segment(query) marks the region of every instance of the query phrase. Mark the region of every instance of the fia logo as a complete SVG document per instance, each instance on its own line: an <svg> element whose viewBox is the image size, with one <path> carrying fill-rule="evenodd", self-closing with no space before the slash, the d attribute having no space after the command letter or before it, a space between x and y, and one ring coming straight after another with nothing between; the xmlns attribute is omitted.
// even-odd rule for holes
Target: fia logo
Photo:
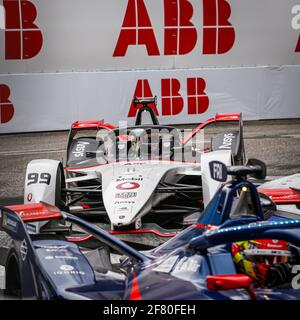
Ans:
<svg viewBox="0 0 300 320"><path fill-rule="evenodd" d="M216 181L221 182L225 182L227 179L227 169L224 163L217 161L211 161L209 164L211 178Z"/></svg>

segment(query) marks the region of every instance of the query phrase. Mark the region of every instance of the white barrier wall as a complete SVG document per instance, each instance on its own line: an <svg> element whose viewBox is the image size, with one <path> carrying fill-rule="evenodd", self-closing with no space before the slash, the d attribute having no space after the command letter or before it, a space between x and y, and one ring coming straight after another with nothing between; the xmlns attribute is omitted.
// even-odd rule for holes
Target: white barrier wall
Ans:
<svg viewBox="0 0 300 320"><path fill-rule="evenodd" d="M295 67L277 67L245 68L184 70L166 71L152 71L85 73L48 74L0 76L0 83L6 82L10 89L10 100L14 107L14 116L9 122L0 124L0 133L9 132L35 131L68 129L74 120L101 119L117 124L119 120L126 120L128 116L133 116L135 111L130 108L133 95L148 97L154 95L158 95L158 104L157 111L161 122L166 124L185 123L199 123L218 113L237 112L243 112L244 119L258 119L300 117L300 92L299 88L300 66ZM129 123L133 123L134 118L129 117Z"/></svg>
<svg viewBox="0 0 300 320"><path fill-rule="evenodd" d="M130 108L130 102L134 94L138 96L158 95L159 99L158 112L163 123L199 123L217 112L243 112L245 119L284 118L299 117L300 11L300 0L98 0L0 0L0 133L27 131L67 129L72 121L80 119L104 118L108 121L131 120L134 113Z"/></svg>

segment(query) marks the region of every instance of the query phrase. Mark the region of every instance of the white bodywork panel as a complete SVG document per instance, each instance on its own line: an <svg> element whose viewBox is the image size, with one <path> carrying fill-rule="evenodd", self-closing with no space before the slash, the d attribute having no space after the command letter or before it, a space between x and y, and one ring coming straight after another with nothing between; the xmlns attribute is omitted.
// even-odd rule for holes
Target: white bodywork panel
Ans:
<svg viewBox="0 0 300 320"><path fill-rule="evenodd" d="M285 189L289 188L293 189L300 190L300 173L292 175L273 180L267 182L259 186L258 189ZM300 215L300 211L295 204L277 204L277 209L283 211L292 213Z"/></svg>
<svg viewBox="0 0 300 320"><path fill-rule="evenodd" d="M279 189L290 188L300 190L300 173L296 174L284 177L270 181L267 182L261 185L259 188L264 189Z"/></svg>
<svg viewBox="0 0 300 320"><path fill-rule="evenodd" d="M211 176L209 167L209 163L212 161L219 161L223 163L227 166L231 166L232 164L232 156L231 151L227 150L218 150L211 152L202 154L201 158L202 178L202 187L204 206L206 207L212 198L215 194L218 188L220 187L221 183L212 179ZM227 180L228 181L230 177L230 175Z"/></svg>
<svg viewBox="0 0 300 320"><path fill-rule="evenodd" d="M33 203L38 203L42 201L55 206L56 177L57 172L60 162L55 160L33 160L28 164L26 172L24 196L24 204ZM47 179L43 178L44 173L51 175L50 180L48 185ZM29 174L34 175L38 178L36 179L29 179Z"/></svg>
<svg viewBox="0 0 300 320"><path fill-rule="evenodd" d="M168 174L168 182L176 183L179 178L179 174L183 174L186 170L195 174L201 176L201 171L200 164L178 162L172 161L162 161L151 160L147 161L138 161L113 163L105 165L102 165L91 168L72 170L78 172L87 174L87 180L93 172L102 177L102 191L103 201L112 226L119 226L131 224L143 215L143 209L147 206L148 202L153 194L159 183L166 174ZM76 178L66 179L66 183L77 181Z"/></svg>
<svg viewBox="0 0 300 320"><path fill-rule="evenodd" d="M55 206L56 184L56 178L60 162L55 160L32 160L27 166L25 182L24 193L24 204L44 202ZM34 222L26 224L27 226L27 230L30 234L34 234L38 233L41 227L47 223L47 220L42 222ZM43 174L47 174L48 179L50 175L50 180L45 178ZM28 176L31 175L31 178Z"/></svg>

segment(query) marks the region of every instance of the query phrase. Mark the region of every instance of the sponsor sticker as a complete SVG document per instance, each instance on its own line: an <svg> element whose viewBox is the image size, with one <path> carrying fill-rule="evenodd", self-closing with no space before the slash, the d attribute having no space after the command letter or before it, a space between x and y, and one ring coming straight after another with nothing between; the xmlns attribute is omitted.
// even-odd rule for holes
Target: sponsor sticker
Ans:
<svg viewBox="0 0 300 320"><path fill-rule="evenodd" d="M27 201L30 202L31 202L33 196L32 193L28 193L27 197Z"/></svg>
<svg viewBox="0 0 300 320"><path fill-rule="evenodd" d="M33 224L31 224L27 223L26 226L27 231L31 233L37 233L37 225Z"/></svg>
<svg viewBox="0 0 300 320"><path fill-rule="evenodd" d="M71 152L73 153L75 157L83 157L84 155L84 151L85 153L86 146L90 144L89 142L81 142L77 144L76 147L75 151Z"/></svg>
<svg viewBox="0 0 300 320"><path fill-rule="evenodd" d="M78 257L72 256L59 256L47 255L49 256L45 256L44 259L47 260L61 259L66 260L78 260Z"/></svg>
<svg viewBox="0 0 300 320"><path fill-rule="evenodd" d="M75 269L73 266L69 265L61 265L58 271L54 271L53 274L58 276L65 275L80 275L82 276L86 274L84 271L76 270Z"/></svg>
<svg viewBox="0 0 300 320"><path fill-rule="evenodd" d="M64 251L69 247L67 246L39 246L39 248L43 249L47 252L53 252Z"/></svg>
<svg viewBox="0 0 300 320"><path fill-rule="evenodd" d="M226 166L222 162L216 161L211 161L209 164L211 178L214 180L221 182L225 182L227 179L227 170Z"/></svg>
<svg viewBox="0 0 300 320"><path fill-rule="evenodd" d="M70 271L74 270L74 267L69 265L62 265L61 267L60 265L60 270L65 271Z"/></svg>
<svg viewBox="0 0 300 320"><path fill-rule="evenodd" d="M140 181L140 182L144 180L142 176L136 177L124 177L120 176L120 177L116 179L116 182L126 182L130 181L128 182L132 181L134 182L136 181Z"/></svg>
<svg viewBox="0 0 300 320"><path fill-rule="evenodd" d="M115 196L116 199L126 199L133 198L137 197L137 192L124 192L120 193L116 193Z"/></svg>
<svg viewBox="0 0 300 320"><path fill-rule="evenodd" d="M21 244L20 249L20 250L22 261L25 261L27 256L28 250L27 244L25 240L26 239L24 239Z"/></svg>
<svg viewBox="0 0 300 320"><path fill-rule="evenodd" d="M3 218L2 226L6 229L12 231L16 233L18 230L18 222L14 216L8 213L4 213Z"/></svg>
<svg viewBox="0 0 300 320"><path fill-rule="evenodd" d="M118 184L116 187L116 189L121 190L132 190L140 188L140 184L136 182L125 182Z"/></svg>

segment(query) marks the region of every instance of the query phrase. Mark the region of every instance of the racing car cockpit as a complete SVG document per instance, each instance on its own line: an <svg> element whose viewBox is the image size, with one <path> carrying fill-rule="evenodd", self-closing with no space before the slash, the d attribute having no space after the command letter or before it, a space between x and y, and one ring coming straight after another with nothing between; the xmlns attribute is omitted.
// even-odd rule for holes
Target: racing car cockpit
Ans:
<svg viewBox="0 0 300 320"><path fill-rule="evenodd" d="M107 162L119 161L130 160L128 161L137 160L150 160L154 159L159 160L170 160L173 156L175 148L180 147L180 135L177 129L173 127L156 125L150 126L143 126L124 128L126 129L119 128L114 130L107 135L103 145L103 155L107 160Z"/></svg>

